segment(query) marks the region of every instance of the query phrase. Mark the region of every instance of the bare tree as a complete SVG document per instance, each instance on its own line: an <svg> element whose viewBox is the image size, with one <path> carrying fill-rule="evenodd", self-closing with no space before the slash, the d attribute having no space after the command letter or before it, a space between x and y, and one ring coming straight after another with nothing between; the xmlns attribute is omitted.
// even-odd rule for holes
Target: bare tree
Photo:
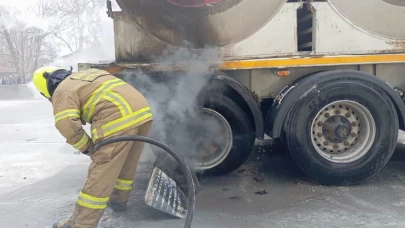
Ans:
<svg viewBox="0 0 405 228"><path fill-rule="evenodd" d="M94 46L99 44L101 23L100 25L100 17L99 13L102 7L104 7L105 1L103 0L58 0L58 11L63 12L66 16L70 26L66 29L62 31L55 32L54 35L56 38L60 40L62 46L64 46L72 53L80 51L86 46Z"/></svg>
<svg viewBox="0 0 405 228"><path fill-rule="evenodd" d="M11 64L16 70L19 75L23 78L23 82L25 83L25 74L33 71L38 67L44 42L47 37L57 31L63 29L67 20L63 12L59 12L55 11L55 6L56 2L52 0L40 0L36 6L26 9L29 13L39 20L36 25L18 17L18 15L22 13L20 9L5 10L4 8L0 11L0 15L3 19L3 23L0 24L0 43L4 43L7 51L2 54L2 59L10 59ZM42 27L45 23L49 25L44 28Z"/></svg>
<svg viewBox="0 0 405 228"><path fill-rule="evenodd" d="M0 7L0 63L7 64L7 66L15 68L18 74L23 77L25 83L25 75L34 71L42 62L49 61L49 62L58 57L58 50L64 50L73 53L80 52L85 46L94 46L99 44L101 23L99 12L104 5L104 0L40 0L34 5L26 10L37 19L35 23L19 17L22 14L21 9L5 9Z"/></svg>

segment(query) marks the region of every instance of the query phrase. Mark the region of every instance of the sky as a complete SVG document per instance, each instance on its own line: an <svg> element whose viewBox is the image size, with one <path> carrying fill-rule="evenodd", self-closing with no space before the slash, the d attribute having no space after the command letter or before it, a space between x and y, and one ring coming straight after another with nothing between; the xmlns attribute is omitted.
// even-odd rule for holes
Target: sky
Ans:
<svg viewBox="0 0 405 228"><path fill-rule="evenodd" d="M0 5L5 6L12 6L21 7L28 4L31 5L35 4L38 1L36 0L0 0Z"/></svg>
<svg viewBox="0 0 405 228"><path fill-rule="evenodd" d="M100 12L102 21L102 29L100 32L102 38L101 42L100 51L103 53L102 56L91 56L94 54L86 53L79 53L75 55L75 59L71 59L63 65L71 65L76 66L78 62L95 62L96 60L105 61L109 61L114 60L114 39L113 20L106 15L106 5L105 8ZM24 21L28 24L42 29L47 30L49 21L46 19L39 18L33 15L26 13L22 13L17 15L18 19ZM39 0L0 0L0 7L9 8L9 7L16 8L22 10L28 6L35 5ZM67 54L70 54L70 50L66 47L62 46L62 50L58 54L59 56L63 56ZM2 19L0 14L0 24L11 25L10 18L4 18ZM114 10L119 10L115 4L114 0L113 1ZM61 60L54 60L58 62Z"/></svg>

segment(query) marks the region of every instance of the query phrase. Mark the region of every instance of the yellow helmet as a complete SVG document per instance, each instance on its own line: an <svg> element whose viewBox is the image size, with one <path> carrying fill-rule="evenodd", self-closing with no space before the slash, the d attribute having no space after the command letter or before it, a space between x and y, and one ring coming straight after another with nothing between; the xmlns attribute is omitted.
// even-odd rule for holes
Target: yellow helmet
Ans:
<svg viewBox="0 0 405 228"><path fill-rule="evenodd" d="M36 70L33 75L33 83L37 90L44 96L49 99L51 96L48 90L47 82L47 78L44 73L51 74L55 71L61 69L61 68L54 67L50 66L52 67L42 67Z"/></svg>

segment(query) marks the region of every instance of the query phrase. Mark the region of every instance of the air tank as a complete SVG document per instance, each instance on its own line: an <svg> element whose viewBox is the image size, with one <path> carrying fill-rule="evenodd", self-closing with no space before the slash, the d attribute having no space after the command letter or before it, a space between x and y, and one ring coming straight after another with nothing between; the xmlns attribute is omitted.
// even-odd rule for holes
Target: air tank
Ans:
<svg viewBox="0 0 405 228"><path fill-rule="evenodd" d="M278 12L283 5L286 4L287 0L181 0L116 0L123 12L128 14L133 22L160 40L171 45L180 46L186 46L196 48L202 48L208 46L222 46L232 44L240 41L248 37L256 32L270 21Z"/></svg>
<svg viewBox="0 0 405 228"><path fill-rule="evenodd" d="M379 35L386 38L401 39L405 39L405 17L405 0L329 0L330 4L340 13L352 23L368 32Z"/></svg>

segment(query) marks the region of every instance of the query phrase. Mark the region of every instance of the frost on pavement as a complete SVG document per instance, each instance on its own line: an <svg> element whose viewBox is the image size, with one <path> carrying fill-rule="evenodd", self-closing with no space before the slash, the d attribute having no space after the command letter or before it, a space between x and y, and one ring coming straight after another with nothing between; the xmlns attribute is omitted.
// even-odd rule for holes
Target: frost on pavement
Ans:
<svg viewBox="0 0 405 228"><path fill-rule="evenodd" d="M53 124L52 108L50 103L45 100L25 101L0 101L0 192L12 191L26 185L43 179L53 175L70 165L75 165L81 163L88 163L89 159L84 156L74 155L74 148L66 144L64 139L59 133Z"/></svg>

